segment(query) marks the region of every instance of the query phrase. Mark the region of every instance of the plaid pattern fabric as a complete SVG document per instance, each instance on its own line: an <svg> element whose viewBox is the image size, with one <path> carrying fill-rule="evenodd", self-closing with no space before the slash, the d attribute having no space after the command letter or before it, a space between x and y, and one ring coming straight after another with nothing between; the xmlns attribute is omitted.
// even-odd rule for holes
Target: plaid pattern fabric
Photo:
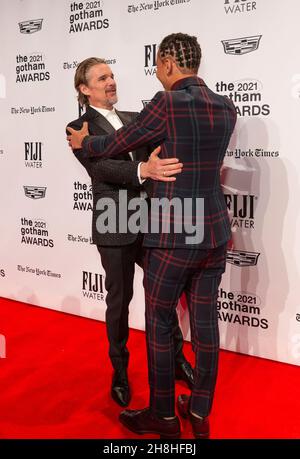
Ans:
<svg viewBox="0 0 300 459"><path fill-rule="evenodd" d="M204 198L204 218L197 219L197 214L189 215L193 224L204 225L204 237L202 241L192 244L200 248L212 248L223 244L230 239L231 233L227 210L220 184L220 170L236 120L236 111L230 99L212 92L199 77L194 76L181 79L176 82L171 91L159 91L133 123L108 136L87 136L82 143L85 156L93 157L97 156L110 157L133 150L145 144L162 145L161 158L178 157L183 164L183 172L176 176L176 182L154 182L152 198L167 198L171 201L175 197L181 199L188 198L192 200L194 213L197 198ZM177 215L172 215L168 209L164 212L160 208L157 214L151 213L149 232L145 236L144 245L150 247L186 247L186 238L188 234L184 227L179 234L174 228ZM160 230L151 234L151 222L160 221ZM170 223L169 232L162 232L166 220Z"/></svg>
<svg viewBox="0 0 300 459"><path fill-rule="evenodd" d="M197 198L204 198L204 217L197 222L197 214L187 216L199 226L204 222L204 237L201 243L186 245L186 232L177 233L170 228L170 233L158 232L145 234L144 243L146 249L144 282L146 299L146 328L150 392L150 407L159 416L168 417L174 415L174 369L173 320L177 303L182 293L186 294L190 315L192 344L196 355L195 386L192 392L191 409L201 416L207 416L211 409L218 367L219 336L216 305L217 291L225 265L226 243L231 237L230 224L220 182L220 170L236 120L236 113L233 103L226 97L214 93L196 76L182 79L176 82L171 91L157 93L133 123L108 136L86 137L83 143L84 154L88 157L112 157L126 151L130 151L144 144L162 145L161 158L178 157L183 164L183 172L176 176L176 182L154 182L152 198L191 198L195 205ZM163 224L168 216L167 214L151 214L151 218ZM176 223L176 215L171 215L170 223Z"/></svg>
<svg viewBox="0 0 300 459"><path fill-rule="evenodd" d="M174 388L175 378L173 341L172 336L173 318L176 313L176 306L182 293L186 294L190 317L192 346L195 353L196 363L194 372L195 384L192 392L191 405L192 411L202 416L207 416L211 409L217 375L219 348L219 337L217 311L216 303L218 287L225 268L226 254L226 244L217 248L204 250L184 249L146 249L144 264L144 283L146 298L146 331L150 393L150 406L157 416L166 417L174 416Z"/></svg>

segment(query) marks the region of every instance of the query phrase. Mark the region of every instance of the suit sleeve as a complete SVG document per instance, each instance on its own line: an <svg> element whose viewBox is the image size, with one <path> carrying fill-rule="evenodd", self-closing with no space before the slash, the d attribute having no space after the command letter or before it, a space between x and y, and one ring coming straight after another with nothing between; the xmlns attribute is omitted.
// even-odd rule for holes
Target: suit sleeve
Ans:
<svg viewBox="0 0 300 459"><path fill-rule="evenodd" d="M139 187L141 186L139 181L137 172L139 161L130 161L109 159L95 158L89 158L85 156L82 149L73 150L74 155L87 171L90 177L97 182L106 182L119 185L128 185L134 187ZM75 123L71 123L68 126L78 130L82 126Z"/></svg>
<svg viewBox="0 0 300 459"><path fill-rule="evenodd" d="M118 185L129 185L135 187L140 187L140 183L138 177L138 165L140 161L132 161L108 159L96 158L87 158L88 166L90 173L91 178L97 182L106 182ZM73 152L77 158L82 150L77 150Z"/></svg>
<svg viewBox="0 0 300 459"><path fill-rule="evenodd" d="M105 136L88 136L84 138L82 145L83 155L90 158L95 157L99 157L104 158L113 157L119 154L131 151L142 146L152 143L162 143L166 137L166 97L164 92L158 92L151 101L142 111L135 121L123 127L112 134Z"/></svg>
<svg viewBox="0 0 300 459"><path fill-rule="evenodd" d="M229 97L225 96L224 95L224 99L225 103L229 109L230 110L230 114L232 121L232 129L233 129L236 123L237 119L237 112L235 106L233 102Z"/></svg>

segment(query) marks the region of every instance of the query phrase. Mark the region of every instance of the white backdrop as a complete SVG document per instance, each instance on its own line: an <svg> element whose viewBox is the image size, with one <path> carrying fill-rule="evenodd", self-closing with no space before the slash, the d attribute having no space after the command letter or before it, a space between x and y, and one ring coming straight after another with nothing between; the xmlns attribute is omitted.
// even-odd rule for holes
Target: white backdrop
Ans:
<svg viewBox="0 0 300 459"><path fill-rule="evenodd" d="M227 153L223 171L224 190L232 222L233 240L219 296L219 313L222 348L300 365L299 237L299 188L300 51L299 28L300 3L296 0L167 0L163 1L111 0L86 1L52 0L0 0L0 36L1 40L0 83L0 208L1 216L0 295L33 304L104 321L105 303L104 274L96 247L90 244L91 224L91 198L89 178L82 167L71 154L65 139L65 124L79 116L73 80L77 63L90 56L106 57L116 76L119 96L118 109L141 111L144 101L148 101L161 86L155 77L155 47L165 35L178 31L196 35L202 47L203 59L199 73L211 89L232 97L239 114L236 130ZM130 323L133 328L144 329L144 306L141 271L137 268L134 298L131 305ZM180 306L179 311L185 336L189 338L187 314L184 307Z"/></svg>

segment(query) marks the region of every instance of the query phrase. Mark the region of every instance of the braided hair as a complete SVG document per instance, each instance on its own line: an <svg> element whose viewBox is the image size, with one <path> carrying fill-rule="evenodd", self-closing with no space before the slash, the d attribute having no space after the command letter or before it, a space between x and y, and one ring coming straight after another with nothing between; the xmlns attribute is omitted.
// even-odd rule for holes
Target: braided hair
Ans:
<svg viewBox="0 0 300 459"><path fill-rule="evenodd" d="M164 38L159 46L159 53L161 58L172 56L176 64L184 74L189 72L197 73L200 65L201 55L201 49L196 37L181 33L176 33L168 35Z"/></svg>

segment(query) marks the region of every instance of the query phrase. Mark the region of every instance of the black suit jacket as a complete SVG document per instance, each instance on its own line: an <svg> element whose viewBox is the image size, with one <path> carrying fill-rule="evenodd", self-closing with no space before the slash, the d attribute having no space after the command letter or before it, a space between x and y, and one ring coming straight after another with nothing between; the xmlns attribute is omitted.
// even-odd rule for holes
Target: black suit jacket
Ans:
<svg viewBox="0 0 300 459"><path fill-rule="evenodd" d="M133 243L137 239L137 234L128 233L120 233L118 226L119 210L118 206L119 200L119 190L126 190L128 199L138 198L143 187L139 182L137 173L138 165L141 161L147 161L149 149L144 147L132 152L133 161L128 153L122 154L113 159L89 158L84 157L81 150L75 150L74 153L76 157L85 168L91 178L93 198L92 237L94 244L107 246L126 245ZM115 130L105 117L91 107L87 107L86 112L79 118L69 123L68 126L80 130L84 121L88 122L89 133L92 135L104 135L113 133ZM96 222L98 217L103 211L96 209L97 201L102 198L111 198L116 205L117 224L115 233L107 233L101 234L97 231ZM137 113L131 112L120 112L115 110L124 125L128 124L137 117ZM147 180L144 185L149 195L151 186L150 181ZM128 217L134 212L128 211Z"/></svg>

